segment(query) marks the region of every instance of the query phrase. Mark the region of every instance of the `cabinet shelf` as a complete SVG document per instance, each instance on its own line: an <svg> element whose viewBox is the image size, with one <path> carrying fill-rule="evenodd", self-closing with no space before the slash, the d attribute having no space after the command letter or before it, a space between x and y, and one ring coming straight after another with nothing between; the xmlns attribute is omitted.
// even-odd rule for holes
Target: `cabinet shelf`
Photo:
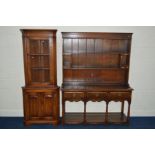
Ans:
<svg viewBox="0 0 155 155"><path fill-rule="evenodd" d="M49 68L41 67L33 67L32 70L49 70Z"/></svg>
<svg viewBox="0 0 155 155"><path fill-rule="evenodd" d="M116 70L114 69L118 70L123 69L128 69L128 67L122 67L124 66L120 67L63 67L63 69L68 70L66 69L71 70L84 70L91 69L89 70L93 69L97 70L95 69L102 70L107 70L105 69L110 70L108 69L114 70L112 69Z"/></svg>
<svg viewBox="0 0 155 155"><path fill-rule="evenodd" d="M129 55L129 52L128 51L120 52L108 51L110 52L101 52L93 51L95 52L90 52L86 51L88 52L85 51L84 52L76 53L66 53L68 52L65 53L64 51L63 55L83 55L81 54L88 55L92 55L90 54L95 55L93 54L98 55L111 54L109 55L113 54L116 55L114 54L119 55L119 54L122 55Z"/></svg>
<svg viewBox="0 0 155 155"><path fill-rule="evenodd" d="M38 53L34 54L32 53L27 55L32 56L49 56L48 52L47 54L45 53Z"/></svg>

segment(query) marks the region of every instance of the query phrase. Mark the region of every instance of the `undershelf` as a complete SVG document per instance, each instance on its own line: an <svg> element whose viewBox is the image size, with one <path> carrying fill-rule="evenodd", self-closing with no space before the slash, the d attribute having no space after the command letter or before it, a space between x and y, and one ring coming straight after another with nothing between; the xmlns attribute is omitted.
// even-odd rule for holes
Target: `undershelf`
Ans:
<svg viewBox="0 0 155 155"><path fill-rule="evenodd" d="M84 114L85 113L79 113L75 112L77 113L65 113L64 118L64 123L67 124L80 124L84 123L89 124L106 124L104 123L120 124L127 123L127 119L126 115L118 112L112 112L108 113L108 118L106 123L105 119L106 121L105 116L106 116L105 113L86 113L85 117Z"/></svg>

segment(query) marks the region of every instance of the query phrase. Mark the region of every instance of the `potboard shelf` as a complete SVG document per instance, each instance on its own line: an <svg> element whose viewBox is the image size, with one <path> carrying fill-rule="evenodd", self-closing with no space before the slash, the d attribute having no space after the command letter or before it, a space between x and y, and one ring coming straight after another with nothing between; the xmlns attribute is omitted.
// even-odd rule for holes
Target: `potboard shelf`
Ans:
<svg viewBox="0 0 155 155"><path fill-rule="evenodd" d="M116 124L123 123L127 123L127 119L126 115L118 112L112 112L108 113L107 118L108 118L106 122L106 113L85 113L87 114L75 112L73 113L65 113L64 117L65 121L64 123L67 124L79 124L83 123L92 124L104 124L109 123Z"/></svg>

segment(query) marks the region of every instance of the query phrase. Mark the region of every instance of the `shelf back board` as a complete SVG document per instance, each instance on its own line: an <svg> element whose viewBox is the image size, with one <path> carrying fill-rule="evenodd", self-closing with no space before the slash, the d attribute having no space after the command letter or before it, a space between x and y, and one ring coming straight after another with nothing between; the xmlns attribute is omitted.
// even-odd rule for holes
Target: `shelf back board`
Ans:
<svg viewBox="0 0 155 155"><path fill-rule="evenodd" d="M127 85L128 83L129 64L130 60L130 50L132 33L105 33L73 32L62 32L63 40L63 82L73 84L79 83L83 83L88 84L86 83L107 84L111 85L114 84Z"/></svg>

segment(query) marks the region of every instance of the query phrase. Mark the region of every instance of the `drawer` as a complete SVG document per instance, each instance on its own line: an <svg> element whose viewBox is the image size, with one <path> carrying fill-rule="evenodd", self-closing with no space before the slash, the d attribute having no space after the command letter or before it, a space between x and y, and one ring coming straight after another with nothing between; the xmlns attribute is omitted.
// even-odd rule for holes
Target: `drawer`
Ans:
<svg viewBox="0 0 155 155"><path fill-rule="evenodd" d="M64 94L64 98L65 100L76 101L84 100L85 96L83 92L65 92Z"/></svg>
<svg viewBox="0 0 155 155"><path fill-rule="evenodd" d="M98 101L104 100L107 99L107 93L105 92L88 92L87 95L87 100Z"/></svg>
<svg viewBox="0 0 155 155"><path fill-rule="evenodd" d="M120 99L124 100L127 99L127 100L131 98L131 93L129 92L110 92L109 97L109 99L122 100Z"/></svg>

